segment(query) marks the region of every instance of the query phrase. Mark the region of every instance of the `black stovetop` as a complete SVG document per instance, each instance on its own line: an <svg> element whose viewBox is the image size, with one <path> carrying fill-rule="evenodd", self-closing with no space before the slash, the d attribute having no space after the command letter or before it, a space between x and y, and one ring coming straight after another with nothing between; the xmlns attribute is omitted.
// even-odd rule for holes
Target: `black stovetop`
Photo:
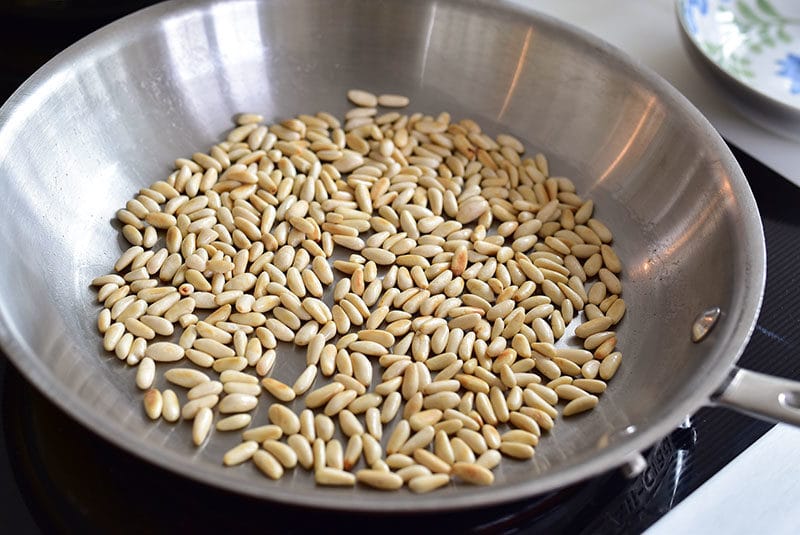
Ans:
<svg viewBox="0 0 800 535"><path fill-rule="evenodd" d="M648 467L639 477L629 481L616 471L552 494L498 507L425 517L384 515L368 517L306 510L268 504L191 482L146 464L102 440L43 398L0 355L0 422L0 526L18 526L18 532L105 532L228 531L237 528L270 532L301 532L325 526L326 531L350 531L368 526L370 530L471 531L494 533L641 533L766 432L772 426L722 409L702 409L647 453ZM767 243L768 269L766 293L759 322L739 364L755 370L800 380L800 364L792 355L800 340L798 299L800 295L794 250L800 238L800 190L736 148L732 148L752 187L761 212ZM0 3L0 50L20 52L0 54L0 103L26 78L59 50L106 23L151 2L142 0L113 3L80 0L42 3L48 8L36 11L29 8L35 1Z"/></svg>

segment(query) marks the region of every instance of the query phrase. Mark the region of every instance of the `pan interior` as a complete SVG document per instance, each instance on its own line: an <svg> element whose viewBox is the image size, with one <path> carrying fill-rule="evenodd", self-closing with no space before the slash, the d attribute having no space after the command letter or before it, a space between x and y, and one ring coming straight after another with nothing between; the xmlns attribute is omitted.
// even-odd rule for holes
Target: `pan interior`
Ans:
<svg viewBox="0 0 800 535"><path fill-rule="evenodd" d="M0 111L0 246L0 311L3 346L16 365L42 390L101 435L145 458L201 480L258 496L300 504L365 509L419 510L493 502L542 492L617 465L625 455L654 441L705 400L740 353L757 313L764 277L763 240L755 204L739 168L710 125L674 90L603 44L554 21L485 2L418 1L400 2L279 0L269 2L167 3L144 10L78 43L41 69ZM595 199L596 213L615 232L615 247L625 266L623 283L628 312L618 331L624 363L595 412L561 423L542 442L532 463L503 461L492 492L453 486L423 500L406 492L389 495L369 491L320 489L299 469L275 483L262 478L251 465L226 470L220 463L222 453L238 441L238 434L218 435L202 450L191 447L189 424L150 423L143 414L132 371L104 352L94 323L98 308L87 282L108 270L123 247L112 222L115 213L138 189L167 176L174 158L207 149L225 133L237 111L257 111L271 120L321 110L342 114L348 108L343 95L351 87L409 95L412 110L473 118L492 134L510 132L549 156L551 173L572 177L582 195ZM705 342L693 345L688 334L695 314L712 305L722 308L722 320ZM303 352L282 348L275 377L292 381L304 365ZM637 430L628 436L619 432L633 425ZM267 420L263 410L254 421Z"/></svg>

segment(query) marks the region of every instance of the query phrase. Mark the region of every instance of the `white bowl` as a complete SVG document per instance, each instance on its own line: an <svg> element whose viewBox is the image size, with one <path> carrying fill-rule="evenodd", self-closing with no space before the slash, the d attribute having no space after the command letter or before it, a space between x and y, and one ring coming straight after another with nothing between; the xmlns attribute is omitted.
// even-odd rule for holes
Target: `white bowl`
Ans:
<svg viewBox="0 0 800 535"><path fill-rule="evenodd" d="M793 0L677 0L678 17L687 42L705 67L709 67L726 88L731 90L742 111L763 125L800 140L800 2Z"/></svg>

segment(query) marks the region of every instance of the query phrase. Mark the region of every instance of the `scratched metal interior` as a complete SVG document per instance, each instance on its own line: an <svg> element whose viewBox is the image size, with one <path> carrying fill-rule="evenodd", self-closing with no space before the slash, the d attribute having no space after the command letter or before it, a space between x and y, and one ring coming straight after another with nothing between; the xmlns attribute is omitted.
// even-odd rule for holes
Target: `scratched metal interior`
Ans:
<svg viewBox="0 0 800 535"><path fill-rule="evenodd" d="M763 286L764 252L756 208L741 171L715 131L675 90L604 44L551 19L524 13L487 1L338 2L335 7L318 0L174 2L154 6L101 30L62 53L30 79L0 111L0 210L7 216L1 228L0 336L5 351L28 378L67 411L111 441L152 462L217 486L272 500L324 507L370 510L428 510L494 503L547 491L617 466L630 454L649 445L709 398L739 354L755 319ZM115 212L140 188L168 175L173 158L208 148L224 134L236 112L258 111L271 120L324 109L342 116L348 107L344 95L350 86L409 95L412 110L474 118L490 133L511 132L533 150L548 153L553 174L572 177L582 195L595 199L597 214L615 233L615 247L625 266L623 277L628 312L618 331L624 364L595 411L559 424L543 439L532 462L503 461L491 490L452 485L424 499L405 490L390 495L359 487L351 489L316 488L307 472L296 468L278 482L268 481L250 464L228 469L221 465L222 453L239 441L238 433L216 433L202 449L191 446L190 424L151 423L143 413L132 370L104 351L94 323L98 308L88 281L108 271L123 246L112 221ZM692 345L688 332L695 313L712 305L722 307L723 318L705 342ZM282 344L273 376L292 383L305 365L304 351ZM252 425L265 423L269 397L265 393Z"/></svg>

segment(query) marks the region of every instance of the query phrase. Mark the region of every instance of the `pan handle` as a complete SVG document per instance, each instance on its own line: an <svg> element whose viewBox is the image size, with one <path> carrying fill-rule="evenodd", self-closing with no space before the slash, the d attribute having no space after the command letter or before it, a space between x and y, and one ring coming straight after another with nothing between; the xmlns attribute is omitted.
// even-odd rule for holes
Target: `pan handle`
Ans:
<svg viewBox="0 0 800 535"><path fill-rule="evenodd" d="M731 408L748 414L764 420L788 423L800 427L800 382L768 375L747 370L736 367L732 372L729 382L725 385L712 397L712 401L719 405Z"/></svg>

